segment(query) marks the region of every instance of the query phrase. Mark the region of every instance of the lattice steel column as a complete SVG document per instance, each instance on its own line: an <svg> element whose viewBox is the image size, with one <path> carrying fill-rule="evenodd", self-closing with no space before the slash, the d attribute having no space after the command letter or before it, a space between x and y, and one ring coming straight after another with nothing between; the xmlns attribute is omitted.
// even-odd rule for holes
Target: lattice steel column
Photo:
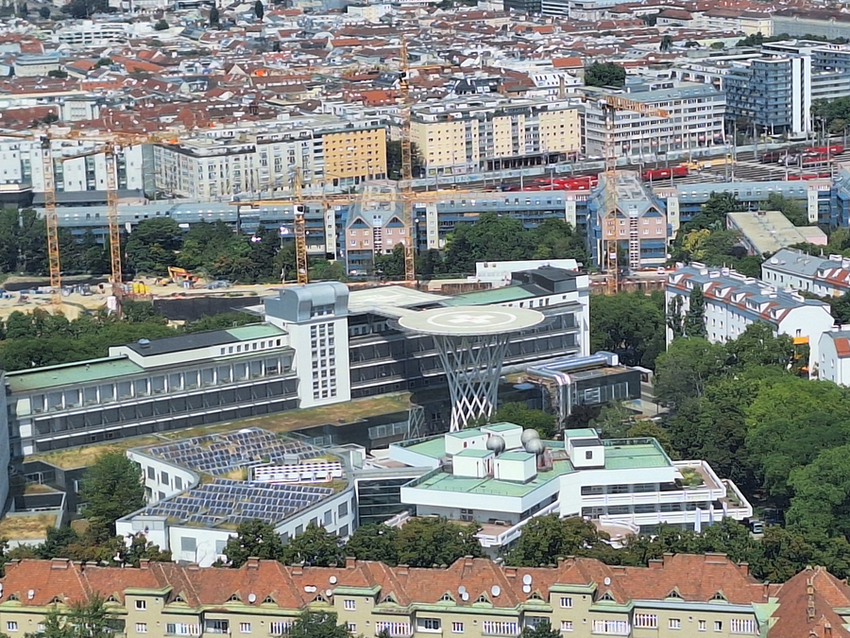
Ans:
<svg viewBox="0 0 850 638"><path fill-rule="evenodd" d="M470 422L482 416L489 417L497 405L498 382L501 375L502 364L509 340L509 333L461 336L433 335L434 340L447 377L452 404L451 424L450 431L456 431L462 429Z"/></svg>

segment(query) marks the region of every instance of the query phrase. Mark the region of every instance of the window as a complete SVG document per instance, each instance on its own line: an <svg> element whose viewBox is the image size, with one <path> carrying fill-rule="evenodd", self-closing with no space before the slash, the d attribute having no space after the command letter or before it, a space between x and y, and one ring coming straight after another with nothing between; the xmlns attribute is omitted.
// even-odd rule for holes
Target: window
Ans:
<svg viewBox="0 0 850 638"><path fill-rule="evenodd" d="M757 633L756 621L753 619L745 619L733 618L730 622L730 630L732 634L753 634Z"/></svg>
<svg viewBox="0 0 850 638"><path fill-rule="evenodd" d="M668 629L681 629L681 620L676 618L670 618L669 621L668 625Z"/></svg>
<svg viewBox="0 0 850 638"><path fill-rule="evenodd" d="M229 623L227 620L219 619L211 619L206 622L204 633L223 634L229 633Z"/></svg>
<svg viewBox="0 0 850 638"><path fill-rule="evenodd" d="M146 601L144 600L136 600L135 603L135 609L138 610L145 610L146 608Z"/></svg>
<svg viewBox="0 0 850 638"><path fill-rule="evenodd" d="M561 597L560 600L560 607L563 608L572 608L573 606L573 601L571 597Z"/></svg>
<svg viewBox="0 0 850 638"><path fill-rule="evenodd" d="M351 633L356 633L357 629L357 627L356 623L348 622L346 624L347 630Z"/></svg>
<svg viewBox="0 0 850 638"><path fill-rule="evenodd" d="M195 552L197 548L196 539L193 537L181 537L181 551L186 552Z"/></svg>
<svg viewBox="0 0 850 638"><path fill-rule="evenodd" d="M628 636L630 632L629 622L625 620L594 620L592 626L592 633L600 634L624 636Z"/></svg>
<svg viewBox="0 0 850 638"><path fill-rule="evenodd" d="M573 620L562 620L560 624L560 631L565 632L569 632L573 631Z"/></svg>
<svg viewBox="0 0 850 638"><path fill-rule="evenodd" d="M240 623L240 633L251 633L251 623L249 622L244 622Z"/></svg>
<svg viewBox="0 0 850 638"><path fill-rule="evenodd" d="M701 631L706 631L706 621L704 620L698 620L698 630Z"/></svg>
<svg viewBox="0 0 850 638"><path fill-rule="evenodd" d="M464 623L462 622L452 622L452 633L463 633L464 631Z"/></svg>
<svg viewBox="0 0 850 638"><path fill-rule="evenodd" d="M437 632L441 631L441 624L439 618L420 618L417 623L418 625L417 630L425 632Z"/></svg>
<svg viewBox="0 0 850 638"><path fill-rule="evenodd" d="M154 467L147 467L147 475L148 479L153 480L155 480L156 476L156 472Z"/></svg>
<svg viewBox="0 0 850 638"><path fill-rule="evenodd" d="M356 609L356 601L353 599L345 599L343 602L343 606L345 610L347 610L352 611Z"/></svg>
<svg viewBox="0 0 850 638"><path fill-rule="evenodd" d="M292 624L292 621L275 621L269 623L269 634L273 636L279 636L287 634L291 628Z"/></svg>
<svg viewBox="0 0 850 638"><path fill-rule="evenodd" d="M714 621L714 631L717 632L721 632L722 630L722 621Z"/></svg>
<svg viewBox="0 0 850 638"><path fill-rule="evenodd" d="M586 451L585 454L585 459L588 460L592 460L593 456L593 452L591 451Z"/></svg>
<svg viewBox="0 0 850 638"><path fill-rule="evenodd" d="M514 636L518 635L519 631L518 623L510 621L483 621L482 626L482 632L484 635L507 636Z"/></svg>
<svg viewBox="0 0 850 638"><path fill-rule="evenodd" d="M18 625L17 621L7 621L7 631L13 632L18 630Z"/></svg>
<svg viewBox="0 0 850 638"><path fill-rule="evenodd" d="M658 619L656 614L636 613L634 616L634 627L639 628L650 628L654 629L658 627Z"/></svg>
<svg viewBox="0 0 850 638"><path fill-rule="evenodd" d="M136 623L135 625L135 629L136 633L138 633L142 634L147 633L147 623Z"/></svg>

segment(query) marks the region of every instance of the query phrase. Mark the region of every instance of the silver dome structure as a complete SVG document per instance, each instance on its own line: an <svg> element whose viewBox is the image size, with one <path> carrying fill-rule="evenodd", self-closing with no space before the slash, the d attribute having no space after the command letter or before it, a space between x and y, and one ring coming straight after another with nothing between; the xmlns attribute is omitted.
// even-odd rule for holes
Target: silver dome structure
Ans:
<svg viewBox="0 0 850 638"><path fill-rule="evenodd" d="M538 455L542 454L546 449L545 445L541 439L537 438L532 438L525 443L524 446L526 452L531 453Z"/></svg>
<svg viewBox="0 0 850 638"><path fill-rule="evenodd" d="M503 437L498 435L494 435L489 437L486 443L486 449L493 451L497 454L503 453L506 448L506 443Z"/></svg>

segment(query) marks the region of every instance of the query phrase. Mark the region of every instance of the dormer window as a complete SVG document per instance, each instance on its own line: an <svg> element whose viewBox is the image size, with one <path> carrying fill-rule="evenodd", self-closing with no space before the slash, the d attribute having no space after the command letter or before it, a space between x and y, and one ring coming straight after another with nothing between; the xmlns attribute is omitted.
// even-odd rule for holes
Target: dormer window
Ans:
<svg viewBox="0 0 850 638"><path fill-rule="evenodd" d="M439 602L455 602L454 598L452 596L449 592L447 592L443 594L443 595L439 600ZM390 599L391 596L386 597Z"/></svg>
<svg viewBox="0 0 850 638"><path fill-rule="evenodd" d="M602 595L599 599L601 601L615 602L614 598L610 592L606 592L606 593Z"/></svg>
<svg viewBox="0 0 850 638"><path fill-rule="evenodd" d="M728 602L724 595L719 591L714 594L710 600L714 602Z"/></svg>
<svg viewBox="0 0 850 638"><path fill-rule="evenodd" d="M266 604L276 604L276 602L272 596L270 595L269 595L264 598L263 603Z"/></svg>

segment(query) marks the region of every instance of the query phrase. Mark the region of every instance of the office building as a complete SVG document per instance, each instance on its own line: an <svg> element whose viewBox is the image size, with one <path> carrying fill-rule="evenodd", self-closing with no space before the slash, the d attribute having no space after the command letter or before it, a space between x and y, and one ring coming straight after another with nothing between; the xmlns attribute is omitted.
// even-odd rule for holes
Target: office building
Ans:
<svg viewBox="0 0 850 638"><path fill-rule="evenodd" d="M822 297L839 297L850 291L850 259L837 254L832 254L826 257L807 254L797 249L787 248L777 252L762 263L762 280L775 287L807 292Z"/></svg>
<svg viewBox="0 0 850 638"><path fill-rule="evenodd" d="M797 344L808 344L810 349L809 370L819 359L819 341L822 334L832 328L834 321L830 313L829 305L818 300L806 299L796 292L784 290L770 283L746 276L728 269L713 269L697 262L679 267L669 275L666 290L666 304L669 309L675 297L682 298L682 311L687 313L691 291L696 285L701 287L705 296L704 317L707 339L713 343L723 343L737 338L753 322L763 322L771 326L775 334L789 335ZM673 340L673 331L667 327L667 343Z"/></svg>
<svg viewBox="0 0 850 638"><path fill-rule="evenodd" d="M438 103L424 103L411 109L411 139L418 147L427 175L472 173L528 166L546 165L563 161L581 149L581 129L578 106L569 101L522 98L512 99L488 95L471 98L464 96L445 99Z"/></svg>
<svg viewBox="0 0 850 638"><path fill-rule="evenodd" d="M648 184L642 182L639 173L632 171L617 171L613 174L616 181L616 197L612 198L608 190L608 174L600 175L599 185L593 192L588 203L588 245L594 264L603 266L601 257L607 249L619 253L627 256L627 264L622 265L633 269L662 266L667 260L668 222L665 206L653 192Z"/></svg>
<svg viewBox="0 0 850 638"><path fill-rule="evenodd" d="M123 437L202 425L401 391L445 387L444 372L431 336L403 333L394 322L404 314L440 306L491 306L539 307L549 321L513 337L506 353L505 366L518 368L551 358L589 355L588 276L564 270L558 278L533 271L517 274L513 286L450 298L393 286L350 292L340 283L321 283L285 288L251 309L262 323L220 331L148 341L111 348L107 358L7 373L6 394L11 409L0 413L0 432L11 427L11 452L17 456Z"/></svg>
<svg viewBox="0 0 850 638"><path fill-rule="evenodd" d="M604 110L596 99L608 95L617 95L667 112L668 116L648 115L618 109L614 119L614 128L611 141L613 145L612 151L617 157L626 156L634 160L678 153L678 157L723 144L726 96L708 84L669 82L657 85L640 82L626 85L625 90L614 92L604 89L588 88L582 89L589 97L584 113L585 152L591 156L605 157L607 132Z"/></svg>
<svg viewBox="0 0 850 638"><path fill-rule="evenodd" d="M794 226L781 211L751 211L727 213L727 228L738 233L741 242L747 249L749 255L761 256L774 253L789 246L802 243L826 246L828 239L826 234L817 226Z"/></svg>
<svg viewBox="0 0 850 638"><path fill-rule="evenodd" d="M581 516L593 521L617 542L635 533L653 533L661 523L698 530L729 515L739 520L752 516L752 508L732 482L721 480L705 461L671 461L655 439L601 440L594 429L565 430L563 441L541 441L534 430L524 430L518 425L503 423L449 433L422 441L406 442L390 445L391 459L415 467L429 467L433 470L402 487L401 500L419 516L439 516L482 524L478 537L484 547L495 553L516 540L531 517L555 513L561 516ZM684 474L701 476L699 487L687 487Z"/></svg>

